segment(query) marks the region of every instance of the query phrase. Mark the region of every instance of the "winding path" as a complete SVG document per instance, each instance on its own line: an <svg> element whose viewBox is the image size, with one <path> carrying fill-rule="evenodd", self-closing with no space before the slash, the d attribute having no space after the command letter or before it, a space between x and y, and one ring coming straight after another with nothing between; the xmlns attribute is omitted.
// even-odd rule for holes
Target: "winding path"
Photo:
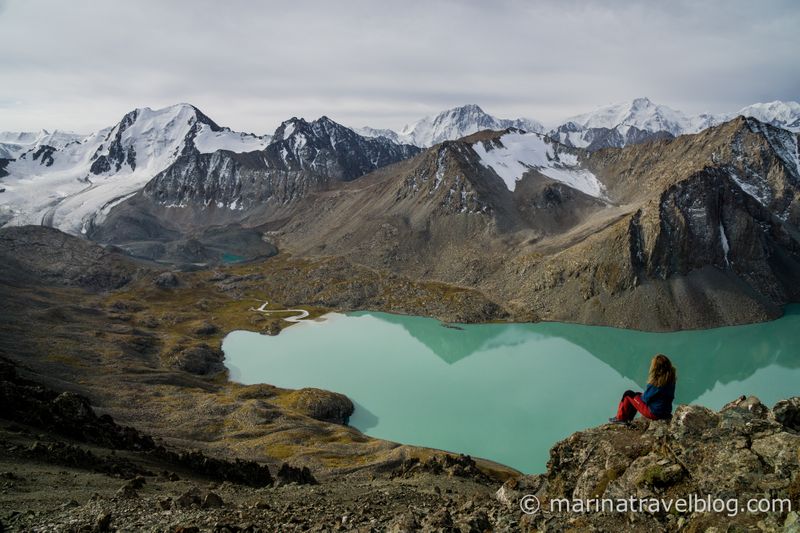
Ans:
<svg viewBox="0 0 800 533"><path fill-rule="evenodd" d="M300 322L309 316L309 312L305 310L299 309L285 309L271 310L265 309L269 302L265 301L260 307L256 308L251 307L250 311L265 313L265 314L280 313L290 312L295 313L299 313L298 315L287 317L282 320L289 322L294 323Z"/></svg>

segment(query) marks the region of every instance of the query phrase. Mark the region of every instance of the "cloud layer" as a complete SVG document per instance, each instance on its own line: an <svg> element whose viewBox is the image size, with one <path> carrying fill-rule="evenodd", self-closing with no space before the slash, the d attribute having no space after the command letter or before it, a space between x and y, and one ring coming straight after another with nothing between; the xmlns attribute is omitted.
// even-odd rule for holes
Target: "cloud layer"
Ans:
<svg viewBox="0 0 800 533"><path fill-rule="evenodd" d="M317 117L323 114L348 125L398 128L420 116L465 103L479 103L486 111L502 117L527 116L550 122L606 104L642 96L690 112L730 112L757 101L800 99L800 71L797 67L797 52L800 48L800 4L794 1L610 2L551 1L441 2L308 1L266 2L197 0L181 2L141 0L126 2L0 0L0 131L59 127L84 132L113 124L134 107L191 102L221 124L245 131L268 133L289 116Z"/></svg>

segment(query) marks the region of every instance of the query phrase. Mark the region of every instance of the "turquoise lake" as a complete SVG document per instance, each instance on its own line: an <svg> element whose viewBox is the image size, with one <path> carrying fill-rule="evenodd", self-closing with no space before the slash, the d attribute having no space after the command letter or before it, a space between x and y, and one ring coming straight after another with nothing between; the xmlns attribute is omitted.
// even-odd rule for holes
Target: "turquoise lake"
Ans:
<svg viewBox="0 0 800 533"><path fill-rule="evenodd" d="M357 406L349 424L369 435L398 442L460 452L506 464L527 473L543 472L551 445L575 431L605 423L614 414L619 397L625 389L643 389L651 356L659 351L668 355L679 369L675 403L696 403L717 409L740 395L755 394L769 407L781 398L800 395L800 305L788 306L784 317L772 322L699 331L656 333L558 323L461 325L447 328L435 319L370 312L326 315L321 321L302 321L273 337L245 331L231 332L222 343L232 380L247 384L266 383L288 388L315 387L345 393Z"/></svg>

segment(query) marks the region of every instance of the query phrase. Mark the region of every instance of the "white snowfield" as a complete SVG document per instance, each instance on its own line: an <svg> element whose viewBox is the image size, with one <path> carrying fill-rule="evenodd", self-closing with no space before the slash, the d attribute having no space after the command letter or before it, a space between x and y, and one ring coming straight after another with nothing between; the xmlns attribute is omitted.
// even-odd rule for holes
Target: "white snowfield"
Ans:
<svg viewBox="0 0 800 533"><path fill-rule="evenodd" d="M70 143L78 141L84 137L84 135L76 133L57 130L50 132L46 130L41 130L38 132L0 132L0 158L14 159L23 153L29 150L38 148L45 145L60 149Z"/></svg>
<svg viewBox="0 0 800 533"><path fill-rule="evenodd" d="M231 131L227 129L215 132L206 124L202 124L200 130L194 140L195 146L200 153L211 153L221 150L225 150L240 153L263 150L271 141L271 135L258 136L250 133L243 133Z"/></svg>
<svg viewBox="0 0 800 533"><path fill-rule="evenodd" d="M474 143L473 148L480 158L482 165L493 170L503 180L510 191L514 192L518 180L528 171L534 169L548 177L596 198L605 198L605 189L601 182L590 172L579 167L576 155L569 152L563 147L536 133L509 133L499 137L499 145L489 144L488 149L484 142Z"/></svg>
<svg viewBox="0 0 800 533"><path fill-rule="evenodd" d="M0 134L2 141L9 144L27 143L6 168L9 175L0 181L6 192L0 193L0 225L48 224L71 234L85 233L92 220L100 222L112 207L140 190L149 180L172 164L182 152L188 135L199 120L195 108L187 104L179 104L161 109L140 108L135 111L135 118L129 125L123 121L113 127L85 136L56 132L52 134L6 133ZM270 138L226 130L215 132L206 124L201 123L194 142L199 152L210 153L220 150L239 152L259 150L268 144ZM91 174L90 169L97 156L107 155L117 135L126 158L118 170L113 163L110 170L99 175ZM50 166L32 158L41 145L54 146ZM129 149L133 155L134 166L129 164L127 156Z"/></svg>

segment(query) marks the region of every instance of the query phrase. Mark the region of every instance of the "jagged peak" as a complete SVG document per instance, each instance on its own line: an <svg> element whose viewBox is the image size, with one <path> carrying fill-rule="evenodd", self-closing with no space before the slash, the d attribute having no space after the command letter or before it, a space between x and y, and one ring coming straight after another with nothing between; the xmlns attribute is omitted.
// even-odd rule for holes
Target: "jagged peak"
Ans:
<svg viewBox="0 0 800 533"><path fill-rule="evenodd" d="M476 104L464 104L466 105L457 106L439 113L441 115L451 113L475 113L486 114L484 110L480 106Z"/></svg>
<svg viewBox="0 0 800 533"><path fill-rule="evenodd" d="M636 97L638 98L634 98L631 102L631 106L634 107L651 106L656 105L647 97Z"/></svg>

